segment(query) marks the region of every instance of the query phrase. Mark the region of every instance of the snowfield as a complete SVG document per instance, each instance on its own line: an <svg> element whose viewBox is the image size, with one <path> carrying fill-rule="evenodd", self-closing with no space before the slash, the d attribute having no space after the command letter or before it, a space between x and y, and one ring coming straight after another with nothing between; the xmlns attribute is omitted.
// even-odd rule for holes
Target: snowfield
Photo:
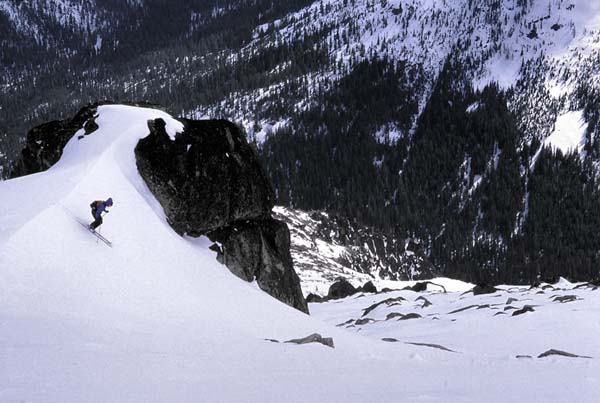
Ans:
<svg viewBox="0 0 600 403"><path fill-rule="evenodd" d="M163 117L173 137L182 125L162 111L114 105L98 107L99 130L78 140L77 135L69 142L59 163L45 172L0 183L0 398L1 402L283 402L333 401L346 402L484 402L597 402L600 389L600 342L600 292L564 283L555 286L566 290L545 290L545 294L519 289L475 297L457 292L440 293L400 291L311 305L313 318L283 304L233 275L216 261L207 239L184 239L169 228L161 208L137 173L133 150L138 140L148 134L146 120ZM99 242L75 221L75 217L91 221L89 202L111 196L115 202L101 232L114 243L112 249ZM367 316L378 321L348 329L338 323L361 317L364 308L390 297L403 297L399 305L375 307ZM334 339L335 349L319 344L300 345L270 342L264 339L285 340L302 337L316 332ZM517 299L513 306L533 305L535 311L514 317L509 313L500 315L509 296ZM535 357L551 348L594 358ZM382 321L391 312L421 314L419 319ZM559 303L552 296L576 295L575 301ZM439 344L455 352L405 342ZM448 313L472 304L490 307ZM421 294L433 304L419 309ZM452 290L471 287L454 282ZM383 342L381 338L395 338L400 342ZM534 358L518 359L515 355L530 355Z"/></svg>

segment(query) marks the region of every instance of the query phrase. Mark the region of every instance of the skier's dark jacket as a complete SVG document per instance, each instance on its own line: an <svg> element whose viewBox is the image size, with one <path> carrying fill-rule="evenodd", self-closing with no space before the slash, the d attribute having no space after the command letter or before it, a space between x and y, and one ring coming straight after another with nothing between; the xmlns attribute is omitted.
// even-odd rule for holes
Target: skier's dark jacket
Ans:
<svg viewBox="0 0 600 403"><path fill-rule="evenodd" d="M94 216L96 219L100 218L102 213L104 212L108 212L107 207L112 205L112 203L109 204L108 201L109 200L105 201L98 200L100 201L95 201L90 204L90 206L94 211Z"/></svg>

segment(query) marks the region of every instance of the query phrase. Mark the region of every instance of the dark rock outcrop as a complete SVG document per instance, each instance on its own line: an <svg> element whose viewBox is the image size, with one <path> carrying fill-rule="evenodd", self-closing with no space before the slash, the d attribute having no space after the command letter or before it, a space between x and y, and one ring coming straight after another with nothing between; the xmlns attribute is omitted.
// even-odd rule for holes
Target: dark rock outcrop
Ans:
<svg viewBox="0 0 600 403"><path fill-rule="evenodd" d="M416 313L403 314L398 312L392 312L386 316L386 321L395 318L400 318L396 320L402 320L417 319L422 317L422 316Z"/></svg>
<svg viewBox="0 0 600 403"><path fill-rule="evenodd" d="M404 287L403 290L408 290L416 292L422 292L427 291L429 285L433 286L438 287L445 293L447 292L445 287L442 285L437 284L430 281L421 281L423 282L418 282L411 286Z"/></svg>
<svg viewBox="0 0 600 403"><path fill-rule="evenodd" d="M99 127L95 121L98 106L114 104L114 102L106 100L90 104L82 108L73 118L48 122L33 128L28 132L24 148L21 152L21 156L11 166L9 178L13 178L45 171L59 161L67 143L79 130L83 130L78 136L78 140L96 131ZM163 109L158 105L142 102L126 102L127 106L150 107L156 109Z"/></svg>
<svg viewBox="0 0 600 403"><path fill-rule="evenodd" d="M529 305L525 305L524 307L518 310L515 310L512 314L512 316L516 316L521 315L528 312L533 312L535 311L533 307Z"/></svg>
<svg viewBox="0 0 600 403"><path fill-rule="evenodd" d="M422 300L423 301L422 308L425 308L432 305L432 304L429 300L422 296L420 296L414 301L418 301Z"/></svg>
<svg viewBox="0 0 600 403"><path fill-rule="evenodd" d="M450 352L456 353L457 351L452 350L441 345L428 343L410 342L405 342L405 344L413 345L418 346L433 348L445 351Z"/></svg>
<svg viewBox="0 0 600 403"><path fill-rule="evenodd" d="M406 289L411 290L415 292L422 292L427 290L427 283L425 282L417 282L414 286L410 287L406 287Z"/></svg>
<svg viewBox="0 0 600 403"><path fill-rule="evenodd" d="M396 298L389 298L378 302L373 304L365 309L363 311L362 317L364 317L378 307L383 304L384 304L389 307L397 305L401 305L402 301L406 301L406 299L400 296Z"/></svg>
<svg viewBox="0 0 600 403"><path fill-rule="evenodd" d="M337 299L344 298L350 296L354 294L358 291L349 281L341 277L330 286L327 297L329 299Z"/></svg>
<svg viewBox="0 0 600 403"><path fill-rule="evenodd" d="M96 130L98 126L94 121L96 114L97 105L90 105L83 108L71 119L52 121L33 128L28 132L24 149L21 152L21 157L13 164L10 175L12 178L45 171L55 164L60 158L67 143L73 136L78 131L83 128L84 132L81 136L87 135Z"/></svg>
<svg viewBox="0 0 600 403"><path fill-rule="evenodd" d="M316 343L320 343L324 345L329 347L334 348L333 338L327 337L323 337L319 334L315 333L310 335L303 338L289 340L284 342L287 343L301 344Z"/></svg>
<svg viewBox="0 0 600 403"><path fill-rule="evenodd" d="M326 299L318 295L311 293L307 295L306 300L307 303L321 303L326 301Z"/></svg>
<svg viewBox="0 0 600 403"><path fill-rule="evenodd" d="M239 277L247 281L256 281L261 289L285 303L307 313L308 308L301 291L299 278L294 270L291 255L289 230L285 224L271 217L274 200L273 190L260 164L255 152L235 125L225 120L203 121L182 120L185 129L172 140L165 131L165 122L161 119L148 121L150 134L139 142L135 149L136 160L139 172L154 195L162 205L168 221L177 233L193 236L207 235L211 240L220 244L218 248L218 259Z"/></svg>
<svg viewBox="0 0 600 403"><path fill-rule="evenodd" d="M488 294L494 293L498 291L496 288L487 284L483 283L484 284L479 284L477 285L472 289L473 295L477 295Z"/></svg>
<svg viewBox="0 0 600 403"><path fill-rule="evenodd" d="M577 301L578 299L579 298L575 295L566 295L562 296L555 296L553 299L554 302L566 303L568 302Z"/></svg>
<svg viewBox="0 0 600 403"><path fill-rule="evenodd" d="M537 358L544 358L550 356L555 355L572 358L593 358L589 356L584 356L571 353L560 350L554 349L550 349L545 352L540 354Z"/></svg>
<svg viewBox="0 0 600 403"><path fill-rule="evenodd" d="M155 196L161 203L171 226L179 233L194 236L203 235L241 221L271 219L271 210L274 205L274 194L270 183L254 151L235 125L225 120L205 121L180 120L184 123L184 132L177 135L175 141L171 140L165 130L165 123L161 118L147 122L151 134L140 141L135 150L138 169Z"/></svg>
<svg viewBox="0 0 600 403"><path fill-rule="evenodd" d="M360 289L362 292L373 293L377 293L377 289L373 283L372 281L369 281L365 283Z"/></svg>

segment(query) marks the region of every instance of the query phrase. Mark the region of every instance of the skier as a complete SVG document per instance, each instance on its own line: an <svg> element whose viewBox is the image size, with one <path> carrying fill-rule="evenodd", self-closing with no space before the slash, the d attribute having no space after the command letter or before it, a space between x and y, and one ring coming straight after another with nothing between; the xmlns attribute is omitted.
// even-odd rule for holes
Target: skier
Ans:
<svg viewBox="0 0 600 403"><path fill-rule="evenodd" d="M103 223L102 214L104 212L108 213L107 207L112 207L113 203L113 199L109 197L106 201L98 200L100 201L94 201L90 204L92 216L94 217L95 221L90 224L89 227L91 230L95 231L95 229Z"/></svg>

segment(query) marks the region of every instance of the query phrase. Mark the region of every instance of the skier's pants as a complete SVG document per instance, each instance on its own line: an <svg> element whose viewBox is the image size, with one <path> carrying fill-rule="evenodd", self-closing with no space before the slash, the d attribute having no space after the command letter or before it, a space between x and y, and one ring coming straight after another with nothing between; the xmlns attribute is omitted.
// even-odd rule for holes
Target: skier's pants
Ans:
<svg viewBox="0 0 600 403"><path fill-rule="evenodd" d="M103 222L102 216L100 214L96 219L96 209L94 208L92 208L91 213L95 221L91 223L90 227L95 230L98 226L100 226Z"/></svg>

